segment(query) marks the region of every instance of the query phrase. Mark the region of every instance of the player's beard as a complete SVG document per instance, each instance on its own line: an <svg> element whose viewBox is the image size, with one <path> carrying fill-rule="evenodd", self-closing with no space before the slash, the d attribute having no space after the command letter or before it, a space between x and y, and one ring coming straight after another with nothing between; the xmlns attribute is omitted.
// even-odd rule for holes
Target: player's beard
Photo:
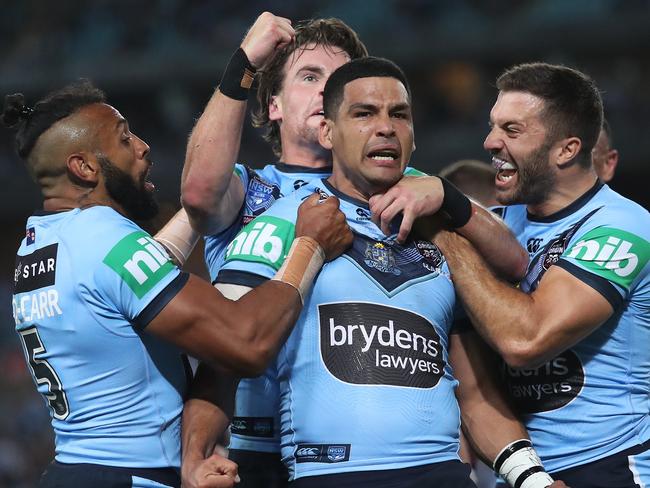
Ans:
<svg viewBox="0 0 650 488"><path fill-rule="evenodd" d="M516 204L537 205L544 202L549 196L556 181L556 177L549 167L548 159L550 150L553 145L553 141L546 140L535 150L517 164L518 168L518 180L515 188L508 194L497 194L497 199L500 203L505 205Z"/></svg>
<svg viewBox="0 0 650 488"><path fill-rule="evenodd" d="M107 158L99 155L98 159L105 182L106 188L109 195L113 200L122 206L130 219L138 221L148 220L156 216L159 209L152 193L148 192L145 188L145 182L146 172L142 174L140 181L136 181L133 177L119 168Z"/></svg>

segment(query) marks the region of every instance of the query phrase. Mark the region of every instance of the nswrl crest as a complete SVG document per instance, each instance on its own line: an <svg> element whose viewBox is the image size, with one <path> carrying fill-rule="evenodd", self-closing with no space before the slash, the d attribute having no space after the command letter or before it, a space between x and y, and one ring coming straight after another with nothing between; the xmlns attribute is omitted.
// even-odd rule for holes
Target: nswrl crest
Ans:
<svg viewBox="0 0 650 488"><path fill-rule="evenodd" d="M256 216L260 214L271 206L280 196L280 191L279 187L268 183L262 180L258 177L254 175L249 184L246 199L247 215Z"/></svg>
<svg viewBox="0 0 650 488"><path fill-rule="evenodd" d="M396 267L395 258L393 254L392 248L380 242L367 242L364 257L364 261L366 265L383 273L390 273L397 276L401 274L401 270Z"/></svg>

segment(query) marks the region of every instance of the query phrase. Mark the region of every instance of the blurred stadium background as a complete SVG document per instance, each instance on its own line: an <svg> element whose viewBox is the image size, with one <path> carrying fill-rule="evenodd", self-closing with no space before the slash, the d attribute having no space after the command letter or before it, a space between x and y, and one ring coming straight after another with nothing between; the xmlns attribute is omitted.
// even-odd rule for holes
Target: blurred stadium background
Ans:
<svg viewBox="0 0 650 488"><path fill-rule="evenodd" d="M155 167L152 176L168 216L178 207L180 176L187 136L217 83L228 58L258 14L265 10L293 19L334 16L341 18L357 31L372 54L393 59L404 68L412 84L417 147L412 164L433 173L454 160L469 158L489 160L481 145L486 134L489 110L495 98L494 79L503 69L514 63L539 60L570 65L590 74L602 90L616 148L620 151L620 165L611 187L649 208L650 154L650 55L650 0L284 0L275 2L256 0L70 0L55 2L43 0L0 0L0 94L24 92L31 104L45 93L79 77L88 77L108 93L109 101L129 119L132 130L149 143ZM52 454L52 437L43 400L35 394L14 330L10 304L15 250L24 233L24 219L41 204L39 195L14 152L11 131L0 131L0 219L5 237L0 240L0 300L5 304L0 310L0 487L32 487ZM253 128L246 128L240 160L257 168L273 160L272 153Z"/></svg>

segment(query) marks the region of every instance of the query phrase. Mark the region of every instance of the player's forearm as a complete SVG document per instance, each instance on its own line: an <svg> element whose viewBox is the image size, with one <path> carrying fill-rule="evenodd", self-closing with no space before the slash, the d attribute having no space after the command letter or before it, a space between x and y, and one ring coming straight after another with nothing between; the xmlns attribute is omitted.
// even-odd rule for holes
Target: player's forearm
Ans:
<svg viewBox="0 0 650 488"><path fill-rule="evenodd" d="M525 274L528 263L528 255L502 220L491 212L472 202L472 215L469 221L462 227L455 229L458 233L469 240L480 254L495 271L500 276L509 281L515 282L520 280Z"/></svg>
<svg viewBox="0 0 650 488"><path fill-rule="evenodd" d="M222 371L218 371L204 363L200 363L198 367L190 388L190 398L185 402L182 425L182 436L183 460L186 456L200 459L204 459L212 454L217 443L223 436L233 415L235 395L239 379L231 374Z"/></svg>
<svg viewBox="0 0 650 488"><path fill-rule="evenodd" d="M214 231L213 227L226 227L233 219L240 207L243 200L243 191L227 195L231 185L241 185L238 179L233 176L233 168L239 152L243 125L246 111L246 102L232 99L216 90L192 132L188 143L182 177L181 198L195 228L204 234ZM224 205L225 196L235 199Z"/></svg>
<svg viewBox="0 0 650 488"><path fill-rule="evenodd" d="M177 212L159 232L153 238L165 247L175 263L181 269L189 257L192 251L200 238L200 234L193 229L188 219L188 215L183 208Z"/></svg>
<svg viewBox="0 0 650 488"><path fill-rule="evenodd" d="M479 456L490 466L504 446L517 439L527 438L527 434L523 426L516 418L505 399L498 373L500 365L498 356L487 346L474 331L450 335L450 361L459 384L456 390L456 395L461 412L463 426L467 437Z"/></svg>
<svg viewBox="0 0 650 488"><path fill-rule="evenodd" d="M508 363L514 366L528 366L528 359L522 355L522 351L530 351L530 345L539 337L540 325L537 319L538 314L532 297L523 293L512 286L498 279L470 243L462 237L447 233L443 239L441 234L435 241L441 248L449 266L456 290L465 305L465 308L477 331Z"/></svg>

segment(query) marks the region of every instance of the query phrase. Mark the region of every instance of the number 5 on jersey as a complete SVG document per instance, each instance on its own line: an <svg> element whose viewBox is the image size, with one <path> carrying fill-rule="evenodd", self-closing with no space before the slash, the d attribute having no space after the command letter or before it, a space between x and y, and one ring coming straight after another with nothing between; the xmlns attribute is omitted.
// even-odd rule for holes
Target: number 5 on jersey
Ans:
<svg viewBox="0 0 650 488"><path fill-rule="evenodd" d="M44 395L52 411L54 418L61 420L65 420L69 414L69 407L67 397L60 379L47 360L37 358L36 356L46 352L46 350L35 326L30 328L19 331L25 353L27 357L34 380L39 386L44 384L47 385L47 391Z"/></svg>

